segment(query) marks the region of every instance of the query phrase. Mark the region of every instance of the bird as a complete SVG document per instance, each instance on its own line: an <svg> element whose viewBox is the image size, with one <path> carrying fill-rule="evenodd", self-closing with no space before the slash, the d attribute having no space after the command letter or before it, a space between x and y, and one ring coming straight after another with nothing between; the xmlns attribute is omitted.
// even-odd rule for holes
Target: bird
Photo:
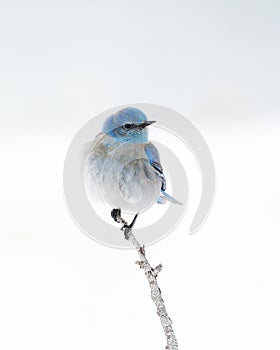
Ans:
<svg viewBox="0 0 280 350"><path fill-rule="evenodd" d="M163 204L167 202L182 205L181 203L166 192L166 181L160 159L159 153L155 145L149 140L148 133L148 127L156 122L149 120L144 112L137 108L131 107L125 107L110 115L104 121L101 132L96 136L94 140L88 143L83 154L83 163L84 181L86 189L90 196L96 200L105 200L112 208L111 215L116 222L120 222L119 219L122 211L134 214L134 219L127 227L132 228L139 214L150 208L155 203Z"/></svg>

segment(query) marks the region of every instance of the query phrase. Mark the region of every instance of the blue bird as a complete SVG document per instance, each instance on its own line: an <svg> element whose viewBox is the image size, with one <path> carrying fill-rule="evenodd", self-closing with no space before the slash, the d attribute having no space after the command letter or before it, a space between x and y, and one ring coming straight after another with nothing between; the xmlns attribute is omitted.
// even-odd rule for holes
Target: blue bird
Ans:
<svg viewBox="0 0 280 350"><path fill-rule="evenodd" d="M148 127L156 121L149 121L147 117L141 110L130 107L122 109L108 117L103 124L102 131L89 146L85 154L84 171L85 186L89 194L94 198L100 198L104 199L114 208L111 213L112 217L117 221L117 217L120 216L121 210L135 214L133 221L129 226L132 227L139 213L145 211L156 202L162 204L168 201L177 204L182 204L171 196L166 193L166 180L163 171L158 150L148 139Z"/></svg>

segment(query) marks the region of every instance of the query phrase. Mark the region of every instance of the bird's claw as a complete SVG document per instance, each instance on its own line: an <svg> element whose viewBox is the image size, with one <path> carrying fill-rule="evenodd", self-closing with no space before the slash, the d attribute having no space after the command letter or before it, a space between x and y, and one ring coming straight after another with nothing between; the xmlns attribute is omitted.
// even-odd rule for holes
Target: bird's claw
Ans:
<svg viewBox="0 0 280 350"><path fill-rule="evenodd" d="M124 226L121 227L121 231L125 231L124 232L125 237L128 241L131 235L131 231L133 227L138 216L138 214L136 214L132 222L129 225L121 216L121 209L116 209L116 208L111 210L111 217L113 218L115 222L120 223Z"/></svg>
<svg viewBox="0 0 280 350"><path fill-rule="evenodd" d="M113 209L111 212L111 216L114 220L115 221L118 223L122 222L121 221L121 210L119 209Z"/></svg>

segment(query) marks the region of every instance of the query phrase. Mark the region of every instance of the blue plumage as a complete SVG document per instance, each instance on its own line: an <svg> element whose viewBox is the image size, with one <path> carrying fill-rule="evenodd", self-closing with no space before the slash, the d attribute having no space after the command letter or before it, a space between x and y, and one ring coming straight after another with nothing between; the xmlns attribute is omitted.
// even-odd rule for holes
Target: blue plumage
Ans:
<svg viewBox="0 0 280 350"><path fill-rule="evenodd" d="M94 196L98 192L110 205L127 211L137 213L145 210L155 202L164 203L167 201L178 204L182 204L166 193L166 181L163 171L158 150L148 139L148 127L155 121L149 121L146 115L139 109L128 107L121 110L109 116L105 121L102 128L102 133L97 136L90 148L85 165L85 181L88 192Z"/></svg>

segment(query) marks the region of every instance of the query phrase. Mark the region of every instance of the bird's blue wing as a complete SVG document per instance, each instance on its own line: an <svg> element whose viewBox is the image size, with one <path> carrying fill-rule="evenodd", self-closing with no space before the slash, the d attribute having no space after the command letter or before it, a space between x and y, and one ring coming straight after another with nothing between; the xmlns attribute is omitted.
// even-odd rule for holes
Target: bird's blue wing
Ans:
<svg viewBox="0 0 280 350"><path fill-rule="evenodd" d="M158 199L157 202L161 204L166 202L167 201L177 204L183 205L182 204L182 203L178 201L174 198L165 192L166 188L166 182L165 177L163 173L163 169L161 164L160 161L159 153L156 147L150 142L144 146L145 152L147 156L151 166L155 169L156 174L161 178L162 184L160 194Z"/></svg>
<svg viewBox="0 0 280 350"><path fill-rule="evenodd" d="M162 182L161 190L164 191L165 191L166 187L166 182L165 177L163 173L163 169L161 164L160 162L160 158L159 153L156 147L150 142L143 147L148 158L150 165L155 169L156 173L160 178Z"/></svg>

